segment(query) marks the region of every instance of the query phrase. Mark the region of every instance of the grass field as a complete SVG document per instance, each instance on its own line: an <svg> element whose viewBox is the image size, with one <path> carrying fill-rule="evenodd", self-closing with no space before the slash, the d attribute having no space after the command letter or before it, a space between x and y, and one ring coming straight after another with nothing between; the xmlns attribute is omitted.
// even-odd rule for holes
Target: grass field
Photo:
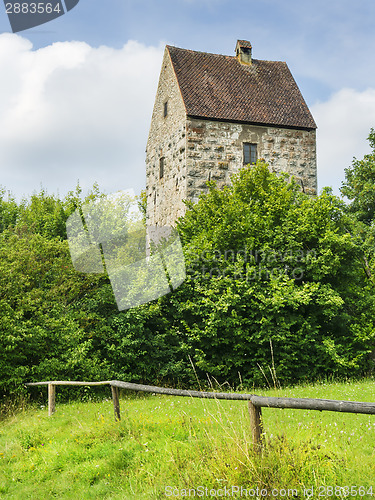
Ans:
<svg viewBox="0 0 375 500"><path fill-rule="evenodd" d="M238 401L201 400L189 398L158 396L128 396L124 393L120 399L122 422L114 422L112 400L108 399L95 402L58 404L54 417L48 417L46 406L28 407L1 421L0 435L0 498L23 499L65 498L70 499L150 499L194 497L208 498L223 497L247 498L257 496L312 498L372 498L371 493L375 496L375 416L296 410L263 409L265 447L261 456L254 455L252 448L247 403ZM368 379L360 382L335 383L301 386L289 389L257 390L256 394L364 401L375 401L375 380Z"/></svg>

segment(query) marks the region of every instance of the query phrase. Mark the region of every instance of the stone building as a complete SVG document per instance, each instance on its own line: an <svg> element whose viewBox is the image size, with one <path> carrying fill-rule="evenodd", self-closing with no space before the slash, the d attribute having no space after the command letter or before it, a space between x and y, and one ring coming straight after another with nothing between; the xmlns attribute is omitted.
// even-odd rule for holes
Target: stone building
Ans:
<svg viewBox="0 0 375 500"><path fill-rule="evenodd" d="M214 179L219 187L230 183L230 177L246 164L255 162L259 158L263 158L274 172L285 171L294 176L306 193L316 194L317 186L316 159L316 124L286 63L252 59L252 46L248 41L238 40L236 46L236 56L229 56L206 53L166 46L159 81L146 150L146 172L147 218L149 224L172 225L185 211L183 200L188 199L195 201L206 188L206 182Z"/></svg>

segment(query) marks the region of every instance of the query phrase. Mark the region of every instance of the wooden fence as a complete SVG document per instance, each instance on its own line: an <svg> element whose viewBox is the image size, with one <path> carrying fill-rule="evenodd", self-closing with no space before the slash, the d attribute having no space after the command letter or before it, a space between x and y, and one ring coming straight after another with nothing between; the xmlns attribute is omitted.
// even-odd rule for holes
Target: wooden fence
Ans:
<svg viewBox="0 0 375 500"><path fill-rule="evenodd" d="M261 408L264 407L270 408L297 409L367 414L375 414L375 403L333 400L302 398L266 397L250 394L194 391L174 389L116 381L87 382L73 381L50 381L46 382L26 383L25 386L37 386L48 385L48 408L49 416L53 415L56 409L55 400L56 386L91 386L110 385L111 387L115 419L117 421L121 420L120 412L119 393L119 389L124 389L159 394L186 397L214 399L237 400L244 400L248 401L248 405L253 442L255 451L260 451L262 444L263 424Z"/></svg>

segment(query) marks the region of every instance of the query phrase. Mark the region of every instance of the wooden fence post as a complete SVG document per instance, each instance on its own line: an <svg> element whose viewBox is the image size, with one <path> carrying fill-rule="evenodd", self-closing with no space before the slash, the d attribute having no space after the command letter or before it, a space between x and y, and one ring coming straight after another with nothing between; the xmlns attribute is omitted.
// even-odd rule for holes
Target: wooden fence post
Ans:
<svg viewBox="0 0 375 500"><path fill-rule="evenodd" d="M250 418L250 422L252 433L253 445L255 453L261 453L262 445L262 438L263 428L261 406L256 406L249 400L248 406Z"/></svg>
<svg viewBox="0 0 375 500"><path fill-rule="evenodd" d="M56 386L53 384L48 384L48 415L51 416L52 416L55 411L55 400Z"/></svg>
<svg viewBox="0 0 375 500"><path fill-rule="evenodd" d="M112 386L111 387L112 393L112 397L114 408L115 421L119 421L121 420L120 411L119 394L119 390L118 387Z"/></svg>

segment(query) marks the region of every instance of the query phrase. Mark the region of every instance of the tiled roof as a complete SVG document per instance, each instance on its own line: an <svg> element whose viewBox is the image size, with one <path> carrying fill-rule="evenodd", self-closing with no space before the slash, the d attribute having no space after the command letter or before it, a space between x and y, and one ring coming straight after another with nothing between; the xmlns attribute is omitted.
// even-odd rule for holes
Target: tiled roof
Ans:
<svg viewBox="0 0 375 500"><path fill-rule="evenodd" d="M192 51L171 46L167 46L181 92L188 116L212 119L245 122L256 124L314 129L316 125L314 120L286 63L259 60L253 59L251 65L241 64L236 57Z"/></svg>

